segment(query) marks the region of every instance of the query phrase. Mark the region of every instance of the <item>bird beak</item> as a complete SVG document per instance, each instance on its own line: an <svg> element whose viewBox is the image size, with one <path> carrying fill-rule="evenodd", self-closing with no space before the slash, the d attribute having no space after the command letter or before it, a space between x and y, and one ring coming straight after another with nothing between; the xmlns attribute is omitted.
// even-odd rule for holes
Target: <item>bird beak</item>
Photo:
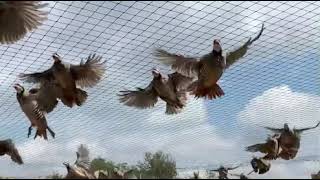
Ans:
<svg viewBox="0 0 320 180"><path fill-rule="evenodd" d="M69 163L64 162L63 165L68 168L69 167Z"/></svg>
<svg viewBox="0 0 320 180"><path fill-rule="evenodd" d="M158 76L160 74L158 70L155 68L152 69L152 73L154 76Z"/></svg>
<svg viewBox="0 0 320 180"><path fill-rule="evenodd" d="M54 62L60 62L61 60L60 61L60 56L56 53L54 54L52 55L54 56L52 56L54 60Z"/></svg>

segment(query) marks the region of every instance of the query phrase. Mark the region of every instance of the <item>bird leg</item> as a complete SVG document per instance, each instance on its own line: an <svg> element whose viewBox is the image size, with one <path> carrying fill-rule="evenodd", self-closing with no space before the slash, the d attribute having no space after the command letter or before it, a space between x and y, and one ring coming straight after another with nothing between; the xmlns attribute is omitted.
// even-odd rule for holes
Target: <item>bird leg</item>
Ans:
<svg viewBox="0 0 320 180"><path fill-rule="evenodd" d="M27 137L29 138L31 134L32 130L32 126L34 125L30 125L30 127L28 129L28 133Z"/></svg>
<svg viewBox="0 0 320 180"><path fill-rule="evenodd" d="M47 128L52 137L55 138L55 134L48 125Z"/></svg>

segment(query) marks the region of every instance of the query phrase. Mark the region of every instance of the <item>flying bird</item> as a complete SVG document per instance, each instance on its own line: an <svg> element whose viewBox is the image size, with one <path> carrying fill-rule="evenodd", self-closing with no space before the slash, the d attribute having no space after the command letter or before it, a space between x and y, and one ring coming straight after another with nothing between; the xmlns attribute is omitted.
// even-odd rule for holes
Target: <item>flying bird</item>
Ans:
<svg viewBox="0 0 320 180"><path fill-rule="evenodd" d="M155 49L154 55L157 60L169 66L176 71L188 77L197 77L196 81L192 83L188 89L190 91L194 94L196 98L204 97L205 98L211 99L223 96L225 94L221 87L217 83L223 74L223 72L240 59L245 55L248 50L250 45L254 42L259 39L264 29L264 25L262 25L261 31L255 38L251 40L251 38L243 45L239 48L234 51L227 53L225 57L222 54L222 48L219 40L213 40L213 49L210 53L203 56L199 59L191 57L187 57L180 55L173 54L161 49Z"/></svg>
<svg viewBox="0 0 320 180"><path fill-rule="evenodd" d="M86 62L81 61L80 65L75 65L67 63L62 61L61 57L56 53L53 56L54 63L49 69L42 72L33 73L29 74L20 74L19 77L23 80L29 83L43 83L48 82L53 83L57 86L60 93L56 92L57 96L62 102L65 105L71 108L75 105L80 106L85 102L88 96L87 92L77 87L77 86L84 87L92 87L99 83L102 78L105 72L105 66L104 68L105 61L101 62L102 56L91 55L87 57Z"/></svg>
<svg viewBox="0 0 320 180"><path fill-rule="evenodd" d="M267 129L274 132L275 133L280 135L279 140L279 144L281 148L281 153L278 155L280 156L284 159L287 160L294 159L296 156L300 147L301 134L305 131L317 128L320 124L320 121L316 126L307 128L297 129L293 128L292 130L290 129L287 123L285 123L283 128L279 129L275 128L265 127Z"/></svg>
<svg viewBox="0 0 320 180"><path fill-rule="evenodd" d="M276 136L270 137L268 138L265 143L257 144L249 146L246 149L246 151L253 152L260 152L265 154L267 155L263 158L269 160L274 160L278 158L280 151L281 153L281 148L279 142L279 135L274 135Z"/></svg>
<svg viewBox="0 0 320 180"><path fill-rule="evenodd" d="M5 140L1 140L0 143L0 156L2 156L7 155L11 157L12 161L13 161L18 164L20 165L23 164L23 161L16 147L15 146L15 145L11 139L7 139Z"/></svg>
<svg viewBox="0 0 320 180"><path fill-rule="evenodd" d="M31 123L31 125L28 130L28 137L31 135L32 127L36 127L37 129L34 139L38 136L42 137L46 140L48 139L46 130L48 130L52 137L54 138L55 134L47 124L47 121L45 115L53 110L56 106L58 102L54 95L52 93L53 88L54 90L54 85L46 85L39 88L34 88L29 90L29 92L25 90L25 88L19 84L15 84L14 87L17 93L16 94L17 99L22 110L25 114Z"/></svg>
<svg viewBox="0 0 320 180"><path fill-rule="evenodd" d="M231 170L238 169L236 168L240 167L240 165L232 168L226 168L222 166L219 168L215 170L211 170L211 171L218 172L219 176L219 179L229 179L228 176L228 172Z"/></svg>
<svg viewBox="0 0 320 180"><path fill-rule="evenodd" d="M158 100L158 97L166 102L166 114L176 114L181 112L186 105L187 98L187 94L186 90L188 86L192 83L192 78L186 77L176 72L168 75L168 79L158 70L154 68L152 71L153 79L150 83L146 88L138 88L134 91L120 91L120 102L128 106L131 106L142 109L154 107Z"/></svg>
<svg viewBox="0 0 320 180"><path fill-rule="evenodd" d="M90 163L89 152L88 148L83 145L80 145L77 152L76 151L77 158L75 163L73 164L75 165L70 165L69 163L65 162L63 164L66 168L68 173L67 174L65 178L66 179L96 179L95 175L93 174L95 173L90 170Z"/></svg>
<svg viewBox="0 0 320 180"><path fill-rule="evenodd" d="M47 18L48 13L39 9L43 8L49 4L41 4L40 1L0 1L0 43L4 44L5 43L10 44L15 42L21 39L29 32L33 30L38 28Z"/></svg>

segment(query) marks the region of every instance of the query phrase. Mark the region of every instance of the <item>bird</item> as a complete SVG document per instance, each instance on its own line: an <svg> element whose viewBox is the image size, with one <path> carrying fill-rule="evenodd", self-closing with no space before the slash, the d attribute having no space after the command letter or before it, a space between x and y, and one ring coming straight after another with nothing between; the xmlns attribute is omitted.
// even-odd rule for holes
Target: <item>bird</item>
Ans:
<svg viewBox="0 0 320 180"><path fill-rule="evenodd" d="M0 140L0 156L2 156L6 155L10 156L12 161L20 165L24 164L23 160L13 142L12 139L8 139L4 140Z"/></svg>
<svg viewBox="0 0 320 180"><path fill-rule="evenodd" d="M287 123L285 123L283 128L277 129L278 128L264 127L267 129L279 135L279 145L281 148L281 153L278 155L282 157L282 159L287 160L294 159L296 156L300 147L301 134L305 131L317 128L320 124L320 122L317 122L319 123L315 126L306 128L298 129L293 128L292 130L290 129Z"/></svg>
<svg viewBox="0 0 320 180"><path fill-rule="evenodd" d="M55 93L61 96L57 96L62 102L65 105L71 108L76 104L78 106L82 106L86 100L88 96L87 92L77 87L78 85L82 88L87 87L93 87L99 83L103 76L105 72L105 66L106 61L101 62L102 57L94 54L87 57L86 61L85 63L82 59L80 65L75 65L63 62L61 57L56 53L52 56L54 61L53 65L48 69L42 72L38 72L29 74L25 74L23 73L19 74L19 78L24 81L30 83L39 83L50 82L55 84L58 88L60 93Z"/></svg>
<svg viewBox="0 0 320 180"><path fill-rule="evenodd" d="M281 148L279 144L279 135L275 135L273 136L268 138L265 143L257 144L249 146L246 149L246 151L251 152L260 152L265 154L267 155L263 158L269 160L273 160L277 159L280 152L281 152Z"/></svg>
<svg viewBox="0 0 320 180"><path fill-rule="evenodd" d="M271 165L269 161L263 158L258 158L254 157L251 161L250 163L253 169L253 171L252 172L247 175L249 175L253 172L260 174L264 174L270 170Z"/></svg>
<svg viewBox="0 0 320 180"><path fill-rule="evenodd" d="M152 70L153 79L146 88L137 88L137 90L132 90L120 91L121 94L118 94L120 102L125 104L125 105L142 109L154 107L158 100L158 97L166 102L166 109L165 113L171 115L180 113L186 105L187 99L187 94L186 89L192 82L192 78L187 77L180 74L176 72L168 74L168 78L163 75L158 69L154 68Z"/></svg>
<svg viewBox="0 0 320 180"><path fill-rule="evenodd" d="M53 93L54 85L46 85L39 88L31 88L28 93L23 86L19 84L15 84L14 87L16 91L16 97L19 103L20 107L31 123L31 124L28 130L28 137L31 135L32 127L36 127L37 129L34 139L38 136L42 137L46 140L48 140L47 133L47 129L54 139L55 138L55 134L47 124L46 116L45 118L46 113L52 112L55 107L57 106L58 102Z"/></svg>
<svg viewBox="0 0 320 180"><path fill-rule="evenodd" d="M11 44L21 39L29 32L33 30L38 28L47 18L48 13L40 9L46 7L49 3L42 4L38 1L0 1L0 44Z"/></svg>
<svg viewBox="0 0 320 180"><path fill-rule="evenodd" d="M156 48L153 54L156 59L167 66L171 66L172 69L188 77L197 77L197 80L192 83L188 88L188 91L191 91L195 98L216 99L216 98L224 96L225 94L221 87L217 83L222 76L224 72L228 68L240 59L246 54L248 50L250 45L254 42L259 39L264 29L264 25L263 23L259 34L253 39L249 38L247 42L239 48L223 56L222 51L220 40L216 39L213 42L213 50L209 53L203 56L199 59L192 57L188 57L181 55L170 53L162 49Z"/></svg>
<svg viewBox="0 0 320 180"><path fill-rule="evenodd" d="M228 171L236 169L239 167L240 167L240 165L232 168L227 168L223 166L221 166L217 169L213 170L210 171L218 172L219 174L219 179L230 179L226 176L228 176Z"/></svg>
<svg viewBox="0 0 320 180"><path fill-rule="evenodd" d="M65 179L96 179L94 172L93 173L90 169L90 164L89 151L87 147L82 144L79 147L77 153L76 151L77 158L74 164L75 165L70 165L69 163L65 162L62 164L66 167L67 171L67 175L65 177Z"/></svg>

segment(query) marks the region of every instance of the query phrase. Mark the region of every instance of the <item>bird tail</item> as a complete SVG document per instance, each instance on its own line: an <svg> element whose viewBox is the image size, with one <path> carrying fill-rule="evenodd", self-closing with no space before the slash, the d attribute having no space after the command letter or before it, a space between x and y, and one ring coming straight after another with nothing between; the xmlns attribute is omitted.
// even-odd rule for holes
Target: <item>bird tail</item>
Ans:
<svg viewBox="0 0 320 180"><path fill-rule="evenodd" d="M198 81L195 81L189 86L188 91L191 91L192 96L193 95L195 95L196 98L199 98L204 97L210 99L216 99L218 97L222 97L224 94L224 92L218 84L213 84L213 85L209 87L205 87L203 84Z"/></svg>
<svg viewBox="0 0 320 180"><path fill-rule="evenodd" d="M37 129L36 133L35 134L34 138L35 140L37 136L43 137L45 140L48 140L47 133L46 129L42 130Z"/></svg>
<svg viewBox="0 0 320 180"><path fill-rule="evenodd" d="M82 90L78 88L77 87L76 96L76 104L79 106L81 106L86 100L88 96L86 91Z"/></svg>
<svg viewBox="0 0 320 180"><path fill-rule="evenodd" d="M181 112L182 110L183 109L178 106L167 103L166 108L166 114L177 114Z"/></svg>

